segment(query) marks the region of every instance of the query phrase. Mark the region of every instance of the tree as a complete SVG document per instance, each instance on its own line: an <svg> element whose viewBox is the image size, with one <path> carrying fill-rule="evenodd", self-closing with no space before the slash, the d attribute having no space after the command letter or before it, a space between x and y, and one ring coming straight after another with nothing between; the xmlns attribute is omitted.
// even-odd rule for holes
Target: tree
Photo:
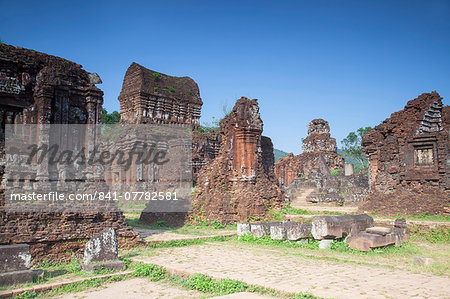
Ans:
<svg viewBox="0 0 450 299"><path fill-rule="evenodd" d="M355 132L350 132L346 138L341 141L345 155L354 159L362 166L367 167L367 160L364 154L361 149L361 142L362 136L370 131L373 127L366 127L364 128L360 128Z"/></svg>
<svg viewBox="0 0 450 299"><path fill-rule="evenodd" d="M120 113L116 112L118 111L113 111L113 112L109 114L106 109L103 108L102 110L102 114L101 119L102 119L102 123L107 124L115 124L119 122L120 120Z"/></svg>

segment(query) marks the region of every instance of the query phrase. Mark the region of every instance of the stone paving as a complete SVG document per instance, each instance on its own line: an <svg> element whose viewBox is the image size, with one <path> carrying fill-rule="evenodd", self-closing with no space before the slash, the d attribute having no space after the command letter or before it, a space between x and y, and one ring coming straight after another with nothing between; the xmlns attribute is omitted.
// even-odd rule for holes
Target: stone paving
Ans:
<svg viewBox="0 0 450 299"><path fill-rule="evenodd" d="M210 244L176 248L159 249L156 255L149 257L138 257L134 259L159 265L187 273L202 273L217 278L228 278L237 279L250 284L263 286L286 292L309 292L317 296L339 298L437 298L450 298L450 279L445 276L437 276L411 273L407 271L377 266L360 265L355 263L348 263L327 261L297 256L286 255L274 250L247 247L230 244Z"/></svg>

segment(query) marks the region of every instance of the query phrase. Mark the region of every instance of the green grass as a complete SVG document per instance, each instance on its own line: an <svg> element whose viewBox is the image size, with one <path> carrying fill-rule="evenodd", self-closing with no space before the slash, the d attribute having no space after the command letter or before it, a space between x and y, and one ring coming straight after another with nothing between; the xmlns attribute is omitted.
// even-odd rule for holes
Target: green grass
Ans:
<svg viewBox="0 0 450 299"><path fill-rule="evenodd" d="M146 245L146 247L151 248L160 248L177 247L181 247L195 245L204 244L207 242L216 242L227 241L231 239L231 237L220 236L217 236L213 237L200 239L180 240L175 240L165 241L157 243L151 243Z"/></svg>
<svg viewBox="0 0 450 299"><path fill-rule="evenodd" d="M282 215L344 215L347 213L337 212L331 212L327 211L317 212L309 211L302 209L295 208L291 206L288 205L281 209L279 213Z"/></svg>
<svg viewBox="0 0 450 299"><path fill-rule="evenodd" d="M422 231L419 226L413 226L411 229L411 239L412 241L416 241L434 243L450 244L450 229L448 228L434 228L426 231Z"/></svg>
<svg viewBox="0 0 450 299"><path fill-rule="evenodd" d="M306 298L319 298L307 293L288 293L290 294L281 293L272 289L257 286L253 286L238 280L230 279L226 278L218 280L206 275L198 273L186 277L182 277L174 274L171 274L163 267L151 264L138 263L132 276L149 278L152 281L158 281L165 280L176 286L186 289L194 290L214 296L221 296L241 292L250 292L264 294L269 294L273 296L288 298Z"/></svg>
<svg viewBox="0 0 450 299"><path fill-rule="evenodd" d="M165 230L169 231L173 233L189 235L200 235L205 236L209 235L214 234L221 230L227 230L236 231L236 223L232 224L224 225L218 221L214 221L210 223L206 222L200 222L196 225L190 224L185 224L184 226L176 228L177 227L170 227L166 225L162 222L155 226L142 224L139 223L139 217L127 217L127 221L130 226L136 228L148 229L155 230Z"/></svg>
<svg viewBox="0 0 450 299"><path fill-rule="evenodd" d="M391 246L382 248L373 249L368 252L363 252L349 248L348 243L344 240L335 240L331 245L330 251L353 253L355 254L368 255L391 254L417 253L417 246L409 242L406 242L400 247ZM245 235L240 237L234 237L232 241L238 242L242 242L261 245L267 245L280 247L299 248L311 249L315 250L319 250L319 241L312 239L307 239L308 241L304 243L296 242L298 241L280 240L273 240L268 236L260 238L255 237L251 235Z"/></svg>
<svg viewBox="0 0 450 299"><path fill-rule="evenodd" d="M384 218L391 219L404 218L410 220L434 221L441 222L450 222L450 217L446 216L438 215L432 215L429 213L425 213L417 215L405 215L399 214L395 216L390 216L378 215L375 213L368 214L374 218ZM353 213L331 212L327 211L317 212L309 211L302 209L294 208L288 205L283 208L277 213L271 212L275 214L275 217L282 217L285 215L337 215L354 214L358 214L358 212Z"/></svg>
<svg viewBox="0 0 450 299"><path fill-rule="evenodd" d="M104 279L102 278L94 278L79 282L68 284L54 289L50 291L44 292L39 294L35 297L41 297L45 298L58 296L69 293L75 293L83 291L94 288L97 288L101 286L109 283L121 281L130 277L131 276L113 276ZM36 298L34 297L27 297L30 298Z"/></svg>
<svg viewBox="0 0 450 299"><path fill-rule="evenodd" d="M404 218L410 220L432 221L443 222L448 222L450 221L450 217L446 216L438 215L431 215L430 213L426 213L415 215L406 215L398 214L395 216L387 216L377 215L374 213L369 214L369 215L375 218L386 218L391 219Z"/></svg>

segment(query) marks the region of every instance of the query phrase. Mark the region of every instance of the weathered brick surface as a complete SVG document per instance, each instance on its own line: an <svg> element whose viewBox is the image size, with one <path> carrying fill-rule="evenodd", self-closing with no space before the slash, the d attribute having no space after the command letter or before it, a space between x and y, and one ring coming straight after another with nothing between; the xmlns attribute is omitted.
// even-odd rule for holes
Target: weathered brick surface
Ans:
<svg viewBox="0 0 450 299"><path fill-rule="evenodd" d="M259 112L257 100L250 100L243 97L237 101L231 113L220 122L220 134L221 146L218 156L210 163L206 165L200 170L196 192L193 199L193 219L199 219L211 221L218 220L222 222L245 221L250 217L261 218L265 216L269 208L280 205L282 198L282 193L273 176L270 165L273 158L269 159L267 151L262 148L261 134L263 125ZM269 144L267 138L264 143ZM271 148L267 144L264 148Z"/></svg>
<svg viewBox="0 0 450 299"><path fill-rule="evenodd" d="M5 124L25 123L34 124L66 123L73 124L91 124L100 122L103 100L103 92L93 84L99 83L98 76L94 76L83 70L81 65L64 59L27 49L0 44L0 182L3 176L4 133ZM81 253L85 242L88 238L106 227L113 227L118 231L119 245L124 246L130 246L137 243L138 237L127 224L122 213L94 213L90 214L72 213L7 213L4 209L4 190L0 185L0 244L26 243L30 245L32 255L34 259L44 259L63 260L69 258L72 252Z"/></svg>
<svg viewBox="0 0 450 299"><path fill-rule="evenodd" d="M448 164L450 157L449 134L450 127L449 106L443 107L442 99L436 91L429 93L424 93L417 98L408 102L404 109L394 113L387 119L364 136L362 140L362 148L368 157L369 161L370 194L362 209L366 211L375 211L390 214L404 213L409 214L416 214L425 212L438 213L449 213L448 206L450 199L450 168Z"/></svg>
<svg viewBox="0 0 450 299"><path fill-rule="evenodd" d="M322 119L313 119L308 125L308 135L303 142L303 153L299 155L295 156L292 153L285 157L278 160L275 166L275 174L279 182L283 186L289 186L293 180L302 175L307 175L311 169L317 168L319 167L318 162L319 157L323 157L327 165L330 170L340 169L344 168L345 161L343 157L337 153L337 149L336 140L330 136L330 128L328 122Z"/></svg>
<svg viewBox="0 0 450 299"><path fill-rule="evenodd" d="M198 86L195 81L188 77L176 77L167 75L150 70L138 64L133 62L127 70L125 75L121 92L119 96L121 120L126 123L134 123L138 124L147 123L176 124L191 124L196 127L199 123L202 104Z"/></svg>

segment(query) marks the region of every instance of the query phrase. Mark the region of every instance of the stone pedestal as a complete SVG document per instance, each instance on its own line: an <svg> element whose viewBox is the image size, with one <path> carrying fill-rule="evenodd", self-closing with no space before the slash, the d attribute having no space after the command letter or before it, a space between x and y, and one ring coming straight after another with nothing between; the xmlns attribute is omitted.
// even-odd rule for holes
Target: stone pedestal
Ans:
<svg viewBox="0 0 450 299"><path fill-rule="evenodd" d="M25 244L16 244L12 245L6 245L0 246L0 286L6 286L20 284L29 283L33 281L33 272L30 270L32 257L31 257L29 245Z"/></svg>
<svg viewBox="0 0 450 299"><path fill-rule="evenodd" d="M93 271L105 269L112 270L122 270L126 264L123 262L118 260L118 243L115 231L113 228L109 228L102 231L98 234L91 238L86 244L84 254L84 258L82 266L83 270L90 272Z"/></svg>

